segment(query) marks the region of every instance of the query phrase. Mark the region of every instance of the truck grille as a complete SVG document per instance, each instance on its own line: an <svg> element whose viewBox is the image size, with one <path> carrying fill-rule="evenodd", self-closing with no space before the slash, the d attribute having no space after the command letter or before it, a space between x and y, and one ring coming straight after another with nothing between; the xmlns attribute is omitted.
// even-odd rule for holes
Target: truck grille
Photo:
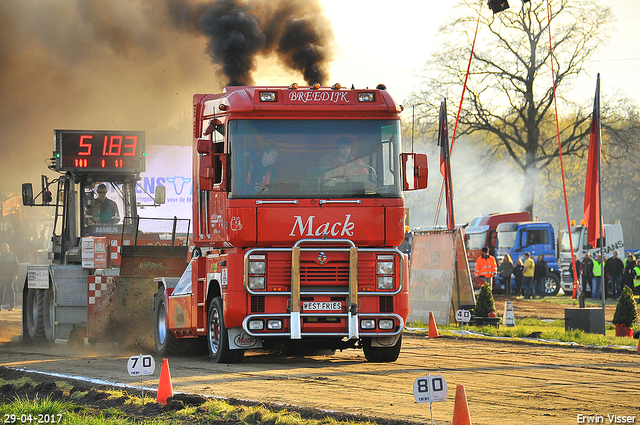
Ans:
<svg viewBox="0 0 640 425"><path fill-rule="evenodd" d="M263 296L257 296L253 295L255 296L251 296L251 312L256 313L264 313L265 311L265 297Z"/></svg>
<svg viewBox="0 0 640 425"><path fill-rule="evenodd" d="M302 286L323 286L327 285L348 287L349 279L349 262L333 261L325 265L320 265L313 261L301 261L300 268L300 280ZM291 282L291 259L269 259L267 270L268 281L270 285L286 286L290 286ZM358 262L358 280L360 285L375 285L376 281L375 272L375 260L367 260L363 259Z"/></svg>
<svg viewBox="0 0 640 425"><path fill-rule="evenodd" d="M390 313L394 312L393 309L393 297L391 296L380 296L379 298L379 302L380 312L383 313Z"/></svg>

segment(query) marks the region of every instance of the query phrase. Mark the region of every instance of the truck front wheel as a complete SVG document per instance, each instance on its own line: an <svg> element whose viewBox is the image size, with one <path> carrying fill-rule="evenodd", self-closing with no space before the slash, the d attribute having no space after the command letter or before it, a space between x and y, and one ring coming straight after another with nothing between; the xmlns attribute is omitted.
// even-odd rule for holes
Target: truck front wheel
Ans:
<svg viewBox="0 0 640 425"><path fill-rule="evenodd" d="M363 350L367 361L377 363L393 362L397 360L401 349L402 336L401 335L395 345L388 347L384 347L372 346L371 342L371 338L363 338Z"/></svg>
<svg viewBox="0 0 640 425"><path fill-rule="evenodd" d="M157 353L162 356L174 355L180 353L181 346L180 342L173 335L167 326L167 313L164 287L158 290L155 298L154 309L155 324L154 329L155 348Z"/></svg>
<svg viewBox="0 0 640 425"><path fill-rule="evenodd" d="M544 288L546 296L554 296L558 294L560 287L560 278L556 274L548 272L546 276L544 282Z"/></svg>
<svg viewBox="0 0 640 425"><path fill-rule="evenodd" d="M224 322L222 303L221 297L215 297L211 302L208 313L207 343L210 357L213 362L220 363L236 363L241 361L244 355L244 350L232 350L229 348L228 335Z"/></svg>

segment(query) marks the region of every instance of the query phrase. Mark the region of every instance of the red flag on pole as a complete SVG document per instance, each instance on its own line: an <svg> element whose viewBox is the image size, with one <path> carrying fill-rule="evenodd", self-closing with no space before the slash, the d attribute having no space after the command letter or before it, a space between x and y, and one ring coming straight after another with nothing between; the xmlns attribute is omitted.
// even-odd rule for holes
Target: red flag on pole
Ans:
<svg viewBox="0 0 640 425"><path fill-rule="evenodd" d="M600 109L599 105L600 89L600 77L598 73L594 102L594 106L591 124L586 177L584 205L584 217L588 233L587 241L592 247L596 247L596 241L602 237L601 233L602 225L600 202L600 160L601 148L600 125Z"/></svg>
<svg viewBox="0 0 640 425"><path fill-rule="evenodd" d="M439 125L438 144L441 148L440 163L440 170L444 180L445 195L447 212L446 222L447 224L447 229L450 230L455 228L453 205L453 192L451 175L449 142L447 124L447 119L446 98L441 104L439 114Z"/></svg>

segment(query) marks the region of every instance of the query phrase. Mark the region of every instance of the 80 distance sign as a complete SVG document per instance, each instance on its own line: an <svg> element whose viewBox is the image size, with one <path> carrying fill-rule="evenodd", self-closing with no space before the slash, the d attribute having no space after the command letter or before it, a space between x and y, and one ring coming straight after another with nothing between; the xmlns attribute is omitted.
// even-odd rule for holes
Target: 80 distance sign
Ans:
<svg viewBox="0 0 640 425"><path fill-rule="evenodd" d="M413 392L416 402L421 403L427 403L445 401L448 396L448 387L446 382L441 375L430 375L425 377L420 377L415 380L413 388Z"/></svg>

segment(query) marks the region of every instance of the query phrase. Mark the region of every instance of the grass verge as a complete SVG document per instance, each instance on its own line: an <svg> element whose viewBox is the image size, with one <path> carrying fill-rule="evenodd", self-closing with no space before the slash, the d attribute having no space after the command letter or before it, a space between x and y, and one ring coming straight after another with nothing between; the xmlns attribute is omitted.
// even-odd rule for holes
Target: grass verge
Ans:
<svg viewBox="0 0 640 425"><path fill-rule="evenodd" d="M484 326L480 327L472 326L464 326L465 330L472 330L494 336L519 338L530 337L535 337L546 340L556 340L564 342L573 342L580 345L593 346L610 346L615 345L636 347L639 341L628 337L615 337L615 325L611 324L606 325L606 335L599 334L587 333L581 330L565 330L565 320L545 320L530 318L516 319L515 318L516 327L505 327L501 325L499 328L491 326ZM438 326L438 331L457 330L462 330L463 326L455 325L453 326ZM408 328L427 329L428 325L418 322L408 324Z"/></svg>

